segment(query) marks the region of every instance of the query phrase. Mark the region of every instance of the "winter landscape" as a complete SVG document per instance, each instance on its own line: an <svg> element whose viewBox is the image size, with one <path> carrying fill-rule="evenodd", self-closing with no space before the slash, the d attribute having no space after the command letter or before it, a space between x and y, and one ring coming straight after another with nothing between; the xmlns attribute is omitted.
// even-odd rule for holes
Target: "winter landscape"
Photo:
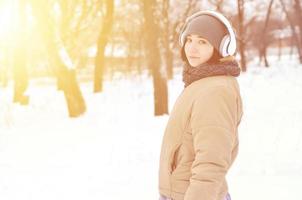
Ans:
<svg viewBox="0 0 302 200"><path fill-rule="evenodd" d="M231 26L220 20L220 24L230 37L230 30L235 30L232 44L237 43L237 52L229 53L228 57L236 57L242 71L237 78L243 103L243 117L238 130L239 140L239 152L236 160L226 175L232 200L302 200L302 14L302 1L296 0L262 1L240 0L234 1L212 0L169 1L143 0L0 0L0 200L158 200L159 159L163 135L174 103L185 87L182 78L183 63L180 58L179 34L188 16L199 10L208 9L221 13L229 19ZM202 40L209 47L216 48L218 55L223 55L209 38ZM230 47L231 42L227 43L224 47ZM196 54L197 59L204 54Z"/></svg>

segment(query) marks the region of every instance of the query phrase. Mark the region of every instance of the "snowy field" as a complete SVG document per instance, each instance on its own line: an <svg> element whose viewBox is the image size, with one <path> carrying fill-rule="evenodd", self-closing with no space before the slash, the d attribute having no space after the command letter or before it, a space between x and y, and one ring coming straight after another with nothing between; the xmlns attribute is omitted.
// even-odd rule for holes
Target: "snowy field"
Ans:
<svg viewBox="0 0 302 200"><path fill-rule="evenodd" d="M88 110L84 116L74 119L69 119L63 93L56 91L53 80L32 80L27 92L30 96L30 105L26 107L10 103L12 99L12 83L9 88L0 88L0 200L7 200L125 200L158 200L157 180L158 165L161 140L168 116L153 117L153 94L151 78L145 76L128 79L116 77L112 82L105 82L103 94L92 94L92 83L81 83ZM284 58L281 62L271 56L272 68L259 67L257 62L251 63L249 70L238 78L244 105L244 115L239 130L240 147L238 156L227 176L230 194L233 200L302 200L302 65L299 65L296 58ZM169 82L169 103L170 111L176 98L183 88L179 69L174 79Z"/></svg>

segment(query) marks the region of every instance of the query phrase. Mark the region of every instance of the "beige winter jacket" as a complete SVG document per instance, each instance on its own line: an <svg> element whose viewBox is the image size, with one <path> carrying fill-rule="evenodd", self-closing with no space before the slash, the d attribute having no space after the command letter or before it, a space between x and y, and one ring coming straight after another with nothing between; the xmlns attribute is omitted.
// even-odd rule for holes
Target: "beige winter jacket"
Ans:
<svg viewBox="0 0 302 200"><path fill-rule="evenodd" d="M223 200L228 191L228 186L225 177L229 169L237 156L238 148L238 133L237 129L243 114L242 105L239 86L236 78L231 76L215 76L200 79L194 82L183 90L177 100L171 113L166 127L161 149L159 173L159 193L174 200Z"/></svg>

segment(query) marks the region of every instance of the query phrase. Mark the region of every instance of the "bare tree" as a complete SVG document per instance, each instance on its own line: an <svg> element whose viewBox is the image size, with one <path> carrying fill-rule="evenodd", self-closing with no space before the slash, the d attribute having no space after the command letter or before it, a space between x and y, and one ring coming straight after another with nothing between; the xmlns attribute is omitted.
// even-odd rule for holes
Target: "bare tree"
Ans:
<svg viewBox="0 0 302 200"><path fill-rule="evenodd" d="M262 42L260 42L259 54L260 60L261 61L263 57L265 64L266 65L264 66L269 67L269 64L267 58L267 49L268 45L267 38L267 32L269 20L271 12L271 10L274 0L270 0L266 15L265 22L262 31L262 37L260 37Z"/></svg>
<svg viewBox="0 0 302 200"><path fill-rule="evenodd" d="M169 10L170 4L170 0L164 0L163 3L162 9L163 23L163 43L165 59L165 64L167 73L167 77L168 79L172 79L173 77L173 53L170 46L171 42L172 35L171 34L170 27Z"/></svg>
<svg viewBox="0 0 302 200"><path fill-rule="evenodd" d="M74 66L71 62L65 47L62 43L61 38L56 35L55 24L50 12L52 4L49 2L46 3L38 0L32 0L31 4L33 12L37 21L38 26L45 43L46 48L48 51L49 59L52 66L53 71L56 76L58 80L59 89L63 89L67 105L70 118L71 117L76 117L82 114L86 111L86 105L83 97L78 83L76 79L76 72Z"/></svg>
<svg viewBox="0 0 302 200"><path fill-rule="evenodd" d="M296 16L298 23L300 35L299 41L300 39L300 52L299 50L300 54L299 55L300 63L302 63L302 13L301 4L301 0L295 0L294 3L294 8Z"/></svg>
<svg viewBox="0 0 302 200"><path fill-rule="evenodd" d="M167 83L165 78L161 75L160 68L160 56L158 46L159 32L158 24L155 23L154 10L155 12L156 0L143 0L143 8L145 23L144 29L146 34L145 37L145 44L146 54L148 66L152 73L154 93L154 112L155 116L163 115L168 113L168 100Z"/></svg>
<svg viewBox="0 0 302 200"><path fill-rule="evenodd" d="M112 0L106 0L105 3L105 15L103 19L102 20L102 25L100 33L98 38L97 45L97 54L95 60L95 64L94 85L94 92L101 92L103 88L103 79L104 69L105 49L108 42L109 33L110 33L112 27L113 21L114 5L114 1Z"/></svg>
<svg viewBox="0 0 302 200"><path fill-rule="evenodd" d="M14 90L14 97L13 101L16 102L20 103L23 105L27 105L29 101L29 97L24 94L28 86L27 60L26 51L27 44L26 43L27 31L25 10L26 0L21 0L19 1L17 17L19 24L19 29L18 33L15 33L16 39L14 42L13 54L13 58Z"/></svg>
<svg viewBox="0 0 302 200"><path fill-rule="evenodd" d="M95 23L100 19L97 15L102 5L102 1L86 0L65 0L63 1L56 1L60 8L61 12L59 21L56 25L62 42L64 46L67 50L70 56L76 65L79 63L78 67L83 67L86 63L87 59L87 55L83 55L81 49L87 49L91 43L95 43L94 37L83 37L82 35L86 32L91 31L92 27L95 28ZM92 35L91 33L88 35Z"/></svg>
<svg viewBox="0 0 302 200"><path fill-rule="evenodd" d="M4 60L2 61L4 61L2 66L0 66L0 86L7 87L8 83L8 72L9 60L9 56L10 58L8 51L9 53L9 48L5 47L3 49L3 54Z"/></svg>
<svg viewBox="0 0 302 200"><path fill-rule="evenodd" d="M244 0L237 0L238 19L238 37L239 45L240 61L242 71L245 72L246 70L246 64L245 47L245 42L244 25Z"/></svg>
<svg viewBox="0 0 302 200"><path fill-rule="evenodd" d="M291 17L288 10L287 9L285 4L283 0L280 0L280 1L282 8L283 11L286 15L287 21L288 21L292 31L292 35L294 42L294 43L296 46L299 56L300 63L302 63L302 51L301 46L299 41L299 37L297 33L296 32L295 25L292 18Z"/></svg>
<svg viewBox="0 0 302 200"><path fill-rule="evenodd" d="M282 52L282 38L279 34L278 41L278 60L281 60ZM282 30L283 29L283 25L284 24L280 23L278 25L279 30Z"/></svg>

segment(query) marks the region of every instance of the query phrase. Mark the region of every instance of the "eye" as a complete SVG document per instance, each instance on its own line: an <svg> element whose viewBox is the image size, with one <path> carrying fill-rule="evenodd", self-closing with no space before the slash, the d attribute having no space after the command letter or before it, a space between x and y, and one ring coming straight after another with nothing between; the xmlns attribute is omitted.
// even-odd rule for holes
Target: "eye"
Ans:
<svg viewBox="0 0 302 200"><path fill-rule="evenodd" d="M199 44L205 44L208 43L204 40L199 40Z"/></svg>
<svg viewBox="0 0 302 200"><path fill-rule="evenodd" d="M191 38L187 38L187 42L192 42L192 39Z"/></svg>

